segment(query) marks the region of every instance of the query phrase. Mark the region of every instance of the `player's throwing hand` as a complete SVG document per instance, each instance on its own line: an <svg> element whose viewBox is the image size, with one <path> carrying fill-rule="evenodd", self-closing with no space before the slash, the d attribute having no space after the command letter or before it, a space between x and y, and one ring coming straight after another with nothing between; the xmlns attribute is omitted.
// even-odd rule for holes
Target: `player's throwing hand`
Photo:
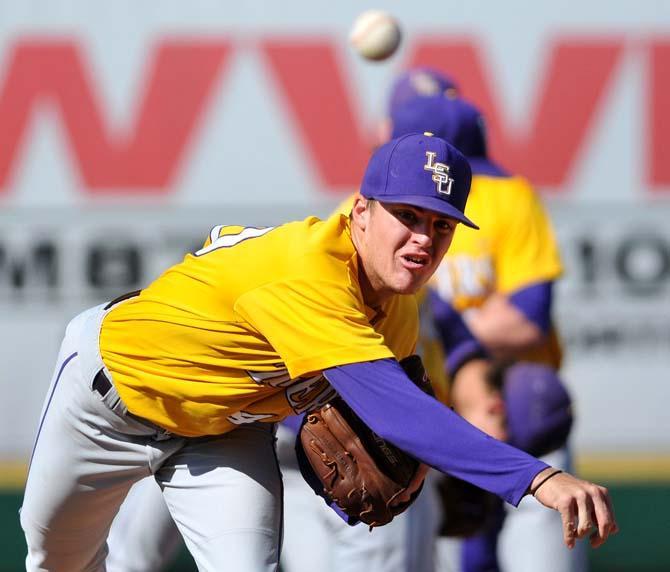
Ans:
<svg viewBox="0 0 670 572"><path fill-rule="evenodd" d="M563 524L564 542L568 548L573 548L577 539L583 538L593 531L590 535L590 542L592 547L597 548L605 542L610 534L616 534L619 530L615 518L609 493L606 488L578 478L554 468L548 468L538 474L533 481L530 488L530 492L539 502L547 507L557 510L561 515Z"/></svg>

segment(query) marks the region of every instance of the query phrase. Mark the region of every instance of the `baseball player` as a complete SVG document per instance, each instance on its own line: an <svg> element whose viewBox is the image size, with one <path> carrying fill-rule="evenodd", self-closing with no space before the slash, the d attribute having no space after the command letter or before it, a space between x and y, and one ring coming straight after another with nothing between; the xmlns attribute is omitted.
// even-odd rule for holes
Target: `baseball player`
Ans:
<svg viewBox="0 0 670 572"><path fill-rule="evenodd" d="M565 544L590 534L592 546L600 546L617 528L607 490L562 472L529 455L485 435L416 387L397 362L413 353L419 327L414 294L429 279L449 247L457 223L475 226L464 213L471 177L468 161L454 148L438 137L412 134L390 141L371 156L350 219L339 214L323 221L313 217L272 228L216 226L202 248L168 270L145 289L84 311L68 325L39 425L20 516L28 547L27 570L105 570L106 536L115 513L132 484L152 474L200 570L276 570L280 556L282 509L281 481L274 449L275 423L290 414L316 409L338 393L373 431L421 461L488 490L516 506L527 493L562 514Z"/></svg>
<svg viewBox="0 0 670 572"><path fill-rule="evenodd" d="M439 523L439 514L434 487L426 485L420 497L411 508L388 525L370 534L358 527L350 527L318 498L313 495L299 472L293 446L299 423L283 423L277 428L278 455L284 483L285 512L284 545L282 556L283 569L289 572L299 572L304 569L333 567L341 572L363 570L367 572L430 571L434 569L433 542ZM153 478L147 478L134 486L113 522L108 540L109 552L107 563L109 572L156 572L165 568L178 548L181 538ZM452 79L428 66L410 69L398 75L390 91L389 109L393 110L417 96L429 96L439 94L454 94L458 91ZM433 367L429 373L442 401L445 397L439 391L445 387L443 368ZM435 344L436 339L433 335L429 340L423 337L422 354L443 353ZM387 118L380 128L380 143L385 143L390 137L391 123ZM336 211L348 215L354 198L348 197ZM427 359L426 364L441 363L441 358ZM429 305L421 305L421 313L429 312ZM305 541L308 534L314 540Z"/></svg>
<svg viewBox="0 0 670 572"><path fill-rule="evenodd" d="M418 97L392 109L393 136L428 128L463 150L473 169L472 191L467 210L481 223L482 230L477 233L460 230L431 284L434 289L431 300L437 326L443 340L453 339L454 323L462 315L477 338L493 355L540 363L557 369L561 361L561 349L551 319L552 285L562 272L558 249L548 217L532 188L523 178L512 176L488 159L481 112L461 98L437 96ZM535 513L533 505L524 506L509 517L501 536L501 559L504 569L517 571L544 569L558 572L581 569L584 559L580 551L569 552L551 540L561 522L545 512ZM467 363L453 384L450 397L457 411L487 433L503 440L507 435L501 394L492 391L487 381L488 364L480 360ZM547 461L566 470L570 466L568 453L564 446L549 454ZM531 419L520 419L517 406L510 418L518 428ZM571 425L571 415L558 409L563 427ZM535 405L545 410L553 403L542 403L541 395ZM523 557L519 557L519 538L525 539ZM519 447L524 445L511 434L511 442ZM552 381L552 374L546 374L541 379ZM543 426L536 429L541 434L545 434ZM553 418L546 416L547 427ZM470 543L482 545L476 540Z"/></svg>

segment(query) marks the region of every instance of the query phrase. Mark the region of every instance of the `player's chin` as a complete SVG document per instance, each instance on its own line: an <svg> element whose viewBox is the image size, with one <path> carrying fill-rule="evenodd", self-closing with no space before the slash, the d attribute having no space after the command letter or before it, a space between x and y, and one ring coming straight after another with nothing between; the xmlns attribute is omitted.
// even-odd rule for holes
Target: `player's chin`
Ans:
<svg viewBox="0 0 670 572"><path fill-rule="evenodd" d="M403 271L396 279L394 285L394 290L397 294L408 295L416 294L427 282L430 274L419 272L411 272Z"/></svg>

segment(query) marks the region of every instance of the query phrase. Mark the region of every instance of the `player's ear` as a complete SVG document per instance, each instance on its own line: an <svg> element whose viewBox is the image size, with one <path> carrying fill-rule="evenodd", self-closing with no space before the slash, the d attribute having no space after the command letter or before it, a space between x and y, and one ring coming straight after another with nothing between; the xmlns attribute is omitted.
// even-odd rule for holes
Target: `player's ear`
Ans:
<svg viewBox="0 0 670 572"><path fill-rule="evenodd" d="M351 212L352 225L356 226L361 230L365 230L367 225L370 212L369 204L367 199L358 193L354 199Z"/></svg>

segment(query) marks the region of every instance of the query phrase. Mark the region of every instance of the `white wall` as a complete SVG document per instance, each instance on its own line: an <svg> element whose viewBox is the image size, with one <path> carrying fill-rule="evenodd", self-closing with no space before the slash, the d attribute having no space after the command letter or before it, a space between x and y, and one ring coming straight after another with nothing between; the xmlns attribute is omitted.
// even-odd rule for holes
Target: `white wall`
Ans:
<svg viewBox="0 0 670 572"><path fill-rule="evenodd" d="M27 455L64 324L79 309L144 284L201 239L209 227L218 223L271 223L312 213L323 214L355 186L355 176L336 186L324 174L298 116L294 114L262 48L266 40L280 38L290 43L322 41L331 47L353 127L362 134L358 149L382 114L389 82L422 42L436 38L451 45L462 40L480 51L484 75L509 141L523 139L531 128L542 131L534 114L551 69L548 63L558 44L613 41L619 52L560 185L540 185L550 204L566 259L566 276L559 289L557 314L569 351L565 372L577 401L576 448L582 451L670 451L670 418L664 414L670 350L670 184L661 176L650 182L650 45L670 40L670 3L642 0L635 3L569 0L540 7L531 1L448 3L435 1L386 3L404 26L405 40L401 52L389 62L371 65L356 58L346 45L346 34L360 3L256 2L246 6L220 2L116 2L112 4L64 1L0 2L0 178L0 229L0 451L0 458ZM217 72L164 182L142 186L108 174L115 183L91 182L78 155L100 142L81 107L64 113L52 90L31 91L30 82L54 82L47 67L22 68L21 88L41 95L29 109L21 137L12 135L10 118L18 118L26 100L8 98L7 86L17 55L35 48L51 54L61 44L76 50L110 149L122 149L135 130L157 46L168 44L228 43L231 51ZM309 91L319 70L308 67L295 71L293 81ZM159 97L185 93L191 79L186 69ZM332 161L340 160L355 147L349 140L331 141ZM156 156L137 154L136 164L155 165ZM83 134L72 135L69 122L83 122ZM557 108L568 120L574 107ZM69 78L60 88L78 90ZM329 101L322 101L324 115L330 113ZM322 118L307 118L316 126Z"/></svg>

